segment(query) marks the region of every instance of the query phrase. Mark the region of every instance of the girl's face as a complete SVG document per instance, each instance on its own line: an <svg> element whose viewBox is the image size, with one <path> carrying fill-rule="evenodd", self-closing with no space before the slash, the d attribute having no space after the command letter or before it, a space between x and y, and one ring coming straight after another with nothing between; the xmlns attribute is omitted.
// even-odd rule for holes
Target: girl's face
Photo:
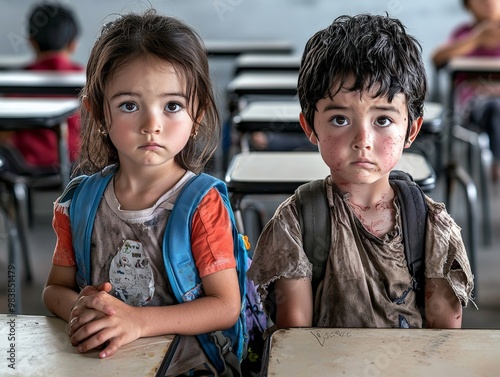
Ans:
<svg viewBox="0 0 500 377"><path fill-rule="evenodd" d="M165 164L174 164L174 157L183 149L194 129L194 123L188 111L189 105L186 95L185 87L171 64L156 58L148 57L143 59L136 59L122 66L110 77L105 90L106 112L105 118L110 139L117 149L121 165L130 164L140 166L155 166Z"/></svg>
<svg viewBox="0 0 500 377"><path fill-rule="evenodd" d="M375 90L366 91L362 93L349 91L344 88L350 86L352 82L347 82L345 87L337 93L332 99L328 97L318 101L314 120L315 136L305 121L301 113L301 123L312 142L317 144L323 159L330 168L333 181L341 187L352 184L370 184L388 176L398 162L405 146L405 139L408 126L408 116L405 98L403 94L397 94L389 104L386 97L373 97ZM421 118L413 122L409 138L412 142L417 134L421 124Z"/></svg>
<svg viewBox="0 0 500 377"><path fill-rule="evenodd" d="M467 6L471 13L473 14L477 21L490 20L500 20L500 0L468 0L468 4Z"/></svg>

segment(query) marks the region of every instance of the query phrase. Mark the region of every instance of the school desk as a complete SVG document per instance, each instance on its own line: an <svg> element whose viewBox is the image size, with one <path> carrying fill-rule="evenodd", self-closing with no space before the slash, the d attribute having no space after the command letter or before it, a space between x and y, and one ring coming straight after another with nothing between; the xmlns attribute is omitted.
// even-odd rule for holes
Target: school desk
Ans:
<svg viewBox="0 0 500 377"><path fill-rule="evenodd" d="M0 376L62 376L81 377L98 376L102 377L113 376L156 376L158 371L164 367L162 363L167 352L175 337L170 335L145 338L140 338L120 348L117 353L107 359L99 359L97 351L90 351L86 353L79 353L75 347L71 345L68 333L68 323L59 318L42 316L11 316L3 314L0 317L0 351L2 355L0 362ZM15 370L8 366L14 366Z"/></svg>
<svg viewBox="0 0 500 377"><path fill-rule="evenodd" d="M245 72L293 72L297 73L300 67L301 57L300 55L285 54L240 54L235 60L235 75Z"/></svg>
<svg viewBox="0 0 500 377"><path fill-rule="evenodd" d="M18 254L17 250L18 244L23 258L26 281L31 281L32 274L29 259L27 235L28 191L34 188L62 188L69 180L70 175L67 136L67 117L75 112L80 104L77 99L6 98L0 97L0 131L11 131L46 128L54 131L58 138L60 162L60 171L52 173L28 175L25 173L6 170L2 164L0 175L0 181L7 187L13 207L13 212L8 208L4 209L9 218L8 224L9 260L9 265L20 266L16 263ZM17 303L15 311L21 314L20 299L20 289L16 294ZM20 268L16 268L16 278L20 279ZM15 288L20 288L17 283Z"/></svg>
<svg viewBox="0 0 500 377"><path fill-rule="evenodd" d="M85 73L79 72L30 71L13 70L0 71L0 94L19 94L42 95L64 95L77 97L85 84L86 79Z"/></svg>
<svg viewBox="0 0 500 377"><path fill-rule="evenodd" d="M301 110L298 101L290 100L288 101L259 101L251 102L233 117L233 126L240 136L240 147L241 151L246 152L250 151L249 140L250 135L254 132L265 131L265 132L304 133L299 123L299 114Z"/></svg>
<svg viewBox="0 0 500 377"><path fill-rule="evenodd" d="M230 164L225 177L225 181L231 196L231 200L238 228L243 232L244 228L241 211L241 201L247 195L265 195L292 194L298 186L313 180L327 177L331 173L318 152L294 152L255 152L239 153L234 156ZM430 191L435 187L436 179L433 169L422 155L414 153L404 153L396 168L410 173L416 182L421 186L424 191Z"/></svg>
<svg viewBox="0 0 500 377"><path fill-rule="evenodd" d="M282 40L231 40L229 39L225 40L207 39L204 43L209 57L235 57L241 54L248 53L273 53L288 54L293 51L293 47L290 42Z"/></svg>
<svg viewBox="0 0 500 377"><path fill-rule="evenodd" d="M27 65L33 61L34 57L30 55L10 54L0 54L0 70L17 70Z"/></svg>
<svg viewBox="0 0 500 377"><path fill-rule="evenodd" d="M227 86L228 94L231 96L236 96L241 97L249 95L258 95L262 96L269 95L274 95L293 96L296 94L298 75L297 73L289 72L245 72L238 75L231 80Z"/></svg>
<svg viewBox="0 0 500 377"><path fill-rule="evenodd" d="M5 131L11 131L41 128L45 128L53 130L58 136L60 160L61 160L61 174L63 178L63 183L68 182L69 178L69 161L67 139L67 126L66 119L78 109L79 103L77 99L45 98L18 98L0 97L0 130Z"/></svg>
<svg viewBox="0 0 500 377"><path fill-rule="evenodd" d="M279 330L273 333L268 344L268 364L263 376L349 376L420 377L424 376L483 377L499 376L500 366L500 330L473 330L459 329L445 330L423 329L400 329L298 328Z"/></svg>

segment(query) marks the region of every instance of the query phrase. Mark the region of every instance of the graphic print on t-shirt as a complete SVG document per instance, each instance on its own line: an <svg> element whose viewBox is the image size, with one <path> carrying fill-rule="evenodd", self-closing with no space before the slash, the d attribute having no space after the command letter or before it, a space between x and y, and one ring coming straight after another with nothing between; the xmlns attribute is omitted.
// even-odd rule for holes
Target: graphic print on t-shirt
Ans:
<svg viewBox="0 0 500 377"><path fill-rule="evenodd" d="M122 246L111 262L109 273L109 279L115 291L115 296L130 305L137 306L144 306L152 299L154 292L154 276L148 259L144 252L142 243L129 240L125 240Z"/></svg>

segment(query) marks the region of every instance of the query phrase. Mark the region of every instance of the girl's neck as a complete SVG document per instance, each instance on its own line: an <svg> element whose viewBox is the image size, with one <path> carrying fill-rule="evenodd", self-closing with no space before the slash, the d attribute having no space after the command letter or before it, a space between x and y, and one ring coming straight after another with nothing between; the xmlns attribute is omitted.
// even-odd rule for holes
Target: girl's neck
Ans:
<svg viewBox="0 0 500 377"><path fill-rule="evenodd" d="M165 169L152 169L144 168L131 172L126 169L119 169L114 178L114 186L115 194L123 210L139 210L152 207L162 195L174 187L177 182L182 178L187 171L176 165L176 168L167 172Z"/></svg>

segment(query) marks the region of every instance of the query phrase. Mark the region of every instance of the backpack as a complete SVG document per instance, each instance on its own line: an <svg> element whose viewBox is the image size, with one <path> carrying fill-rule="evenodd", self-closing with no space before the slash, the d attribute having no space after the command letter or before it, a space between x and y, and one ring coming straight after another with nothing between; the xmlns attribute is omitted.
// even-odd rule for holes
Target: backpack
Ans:
<svg viewBox="0 0 500 377"><path fill-rule="evenodd" d="M416 302L425 325L425 277L424 273L425 265L425 232L427 216L427 206L424 192L407 172L394 170L390 174L390 182L396 193L400 204L402 223L404 250L408 267L413 279L413 289L416 294ZM312 287L314 298L317 289L325 274L326 264L331 246L331 220L330 209L326 194L325 179L319 179L299 186L295 192L300 224L302 230L303 248L309 260L312 264ZM265 303L267 311L271 314L273 320L275 304L274 288L270 288L269 293L269 298Z"/></svg>
<svg viewBox="0 0 500 377"><path fill-rule="evenodd" d="M203 295L201 281L192 255L190 243L190 226L194 212L202 199L213 186L218 190L231 219L234 244L234 254L236 261L242 308L238 321L232 328L207 334L201 334L197 336L207 356L220 375L239 376L244 365L247 375L260 372L262 350L264 346L263 334L267 326L267 321L260 298L252 281L246 278L246 272L251 262L247 250L249 246L246 237L238 233L230 203L226 186L222 181L206 174L200 174L190 179L184 186L178 196L168 220L162 243L163 258L170 284L178 302L185 302L193 300ZM69 213L76 259L78 268L77 282L80 287L90 284L90 244L95 215L105 189L115 172L109 167L106 171L88 176L76 177L69 183L62 196L61 203L72 198Z"/></svg>

